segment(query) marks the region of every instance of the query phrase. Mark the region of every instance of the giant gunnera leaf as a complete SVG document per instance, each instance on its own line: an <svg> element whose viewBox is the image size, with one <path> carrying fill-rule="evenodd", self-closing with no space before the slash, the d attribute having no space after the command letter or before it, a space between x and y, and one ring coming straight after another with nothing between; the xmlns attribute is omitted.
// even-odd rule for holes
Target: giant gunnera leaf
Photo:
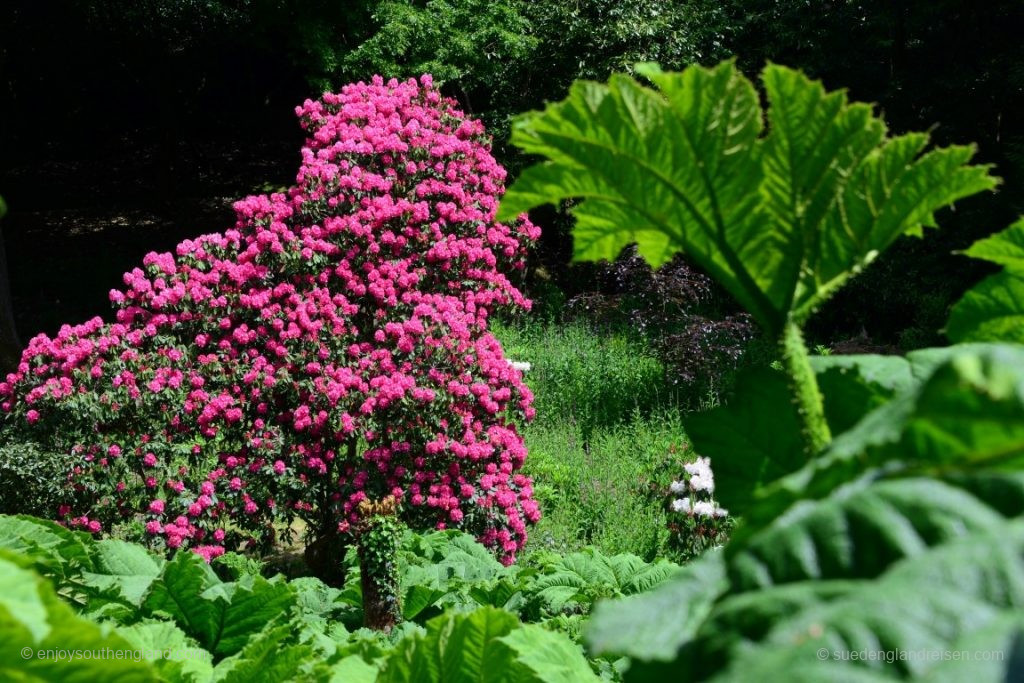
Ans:
<svg viewBox="0 0 1024 683"><path fill-rule="evenodd" d="M650 89L627 75L614 74L607 84L578 81L564 100L520 117L513 125L512 144L545 160L525 170L502 200L498 219L509 219L536 206L575 198L574 254L581 260L613 259L625 245L636 242L642 255L657 267L681 250L718 280L773 336L789 321L800 324L821 303L901 235L920 235L923 227L935 225L934 212L956 200L995 186L986 166L968 166L973 149L962 145L928 150L928 136L921 132L892 137L868 104L849 103L844 92L829 92L799 72L773 64L764 69L761 79L769 107L763 111L756 88L730 61L711 68L692 66L681 72L665 72L653 64L638 65L636 71L655 85Z"/></svg>
<svg viewBox="0 0 1024 683"><path fill-rule="evenodd" d="M977 242L964 252L968 256L989 261L1004 266L1004 270L987 278L966 293L962 299L953 307L946 329L947 336L954 341L1011 341L1024 344L1024 218L1003 231L986 239Z"/></svg>

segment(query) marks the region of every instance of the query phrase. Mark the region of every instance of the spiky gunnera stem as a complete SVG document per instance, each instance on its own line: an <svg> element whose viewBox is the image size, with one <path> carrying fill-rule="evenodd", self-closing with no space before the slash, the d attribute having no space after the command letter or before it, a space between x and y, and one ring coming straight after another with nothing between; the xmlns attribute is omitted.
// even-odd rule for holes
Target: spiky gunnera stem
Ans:
<svg viewBox="0 0 1024 683"><path fill-rule="evenodd" d="M832 436L825 417L823 397L817 383L800 327L792 322L788 322L783 329L781 340L783 363L800 424L806 455L811 458L831 442Z"/></svg>

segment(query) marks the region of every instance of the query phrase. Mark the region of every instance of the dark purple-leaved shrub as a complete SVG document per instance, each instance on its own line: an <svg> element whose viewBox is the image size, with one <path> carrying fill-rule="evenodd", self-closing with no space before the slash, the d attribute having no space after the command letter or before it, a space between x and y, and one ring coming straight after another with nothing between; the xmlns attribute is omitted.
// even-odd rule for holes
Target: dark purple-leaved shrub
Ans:
<svg viewBox="0 0 1024 683"><path fill-rule="evenodd" d="M567 304L566 313L569 317L586 319L599 325L626 327L640 332L651 339L666 368L667 381L697 399L720 389L731 371L738 366L757 331L749 315L737 310L728 297L714 281L679 255L654 271L633 247L626 248L616 261L601 263L593 276L596 290L575 295Z"/></svg>

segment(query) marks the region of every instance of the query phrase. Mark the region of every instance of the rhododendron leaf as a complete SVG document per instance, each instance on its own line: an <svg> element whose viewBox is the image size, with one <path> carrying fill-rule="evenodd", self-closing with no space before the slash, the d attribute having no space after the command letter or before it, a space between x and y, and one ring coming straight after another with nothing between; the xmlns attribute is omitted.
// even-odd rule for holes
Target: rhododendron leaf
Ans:
<svg viewBox="0 0 1024 683"><path fill-rule="evenodd" d="M766 368L759 368L742 372L737 380L737 389L733 398L728 404L684 418L684 426L696 452L710 458L716 481L715 495L725 508L739 511L759 485L779 478L796 470L805 463L798 419L785 379L781 372Z"/></svg>
<svg viewBox="0 0 1024 683"><path fill-rule="evenodd" d="M578 259L613 258L632 241L655 267L682 250L720 282L772 335L779 333L787 319L799 323L902 234L920 235L923 227L935 227L934 211L958 199L995 186L986 166L966 166L974 150L966 146L925 151L928 135L913 134L887 139L884 123L864 104L849 104L843 92L826 92L822 85L789 68L769 64L761 76L768 98L767 133L761 137L763 115L754 88L729 61L709 70L695 65L680 73L667 73L649 64L636 69L656 85L657 93L622 75L613 75L607 85L577 81L565 100L519 118L513 126L512 143L547 160L526 170L502 200L499 216L508 218L541 204L576 198L575 254Z"/></svg>
<svg viewBox="0 0 1024 683"><path fill-rule="evenodd" d="M83 584L104 591L112 590L131 605L140 606L145 593L153 581L160 573L165 562L162 558L158 558L140 546L113 539L106 539L95 544L92 553L96 563L95 572L87 572L83 574Z"/></svg>
<svg viewBox="0 0 1024 683"><path fill-rule="evenodd" d="M21 565L26 559L0 549L0 681L59 681L71 683L94 683L98 681L156 681L157 673L149 664L128 659L55 656L54 651L59 650L65 653L77 651L131 651L133 646L106 626L101 626L79 617L56 594L48 581ZM25 651L32 653L26 658Z"/></svg>
<svg viewBox="0 0 1024 683"><path fill-rule="evenodd" d="M585 639L589 650L596 655L626 655L642 660L671 660L680 646L692 637L709 612L713 604L728 587L725 575L724 554L718 551L711 551L684 566L655 589L620 600L598 603L585 629Z"/></svg>

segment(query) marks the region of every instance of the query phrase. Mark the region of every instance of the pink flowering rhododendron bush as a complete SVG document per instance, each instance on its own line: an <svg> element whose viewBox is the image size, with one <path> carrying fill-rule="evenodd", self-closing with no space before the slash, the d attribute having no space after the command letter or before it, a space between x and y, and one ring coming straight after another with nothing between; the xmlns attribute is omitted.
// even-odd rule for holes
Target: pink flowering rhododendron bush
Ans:
<svg viewBox="0 0 1024 683"><path fill-rule="evenodd" d="M420 81L359 83L296 109L308 136L296 184L287 193L250 197L237 203L235 228L180 243L175 254L150 254L124 278L125 290L111 292L117 319L112 325L97 319L31 340L18 369L0 385L4 427L69 454L68 499L55 515L72 527L97 532L114 529L166 548L191 547L209 558L238 545L270 543L271 523L303 518L315 536L350 531L360 500L396 496L404 520L416 527L465 528L510 561L526 539L526 526L540 517L529 479L518 473L527 455L515 421L532 418L532 395L487 329L488 317L496 308L530 306L504 273L522 268L525 251L540 233L525 217L510 225L494 222L506 172L493 159L481 123L468 119L424 77Z"/></svg>

